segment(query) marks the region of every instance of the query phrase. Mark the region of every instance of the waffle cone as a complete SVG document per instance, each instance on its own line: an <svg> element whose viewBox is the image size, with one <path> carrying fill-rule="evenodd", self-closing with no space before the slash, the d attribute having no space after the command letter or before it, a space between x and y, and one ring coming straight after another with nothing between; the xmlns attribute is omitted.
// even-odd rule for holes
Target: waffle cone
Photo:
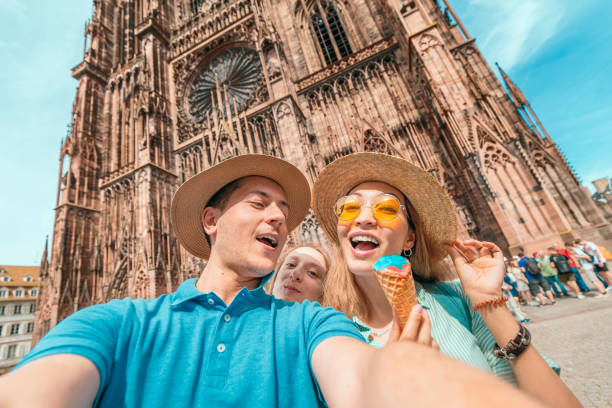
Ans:
<svg viewBox="0 0 612 408"><path fill-rule="evenodd" d="M376 275L383 290L399 321L401 330L405 325L412 309L417 303L417 296L413 277L411 273L406 277L397 276L397 274L386 270L376 271Z"/></svg>

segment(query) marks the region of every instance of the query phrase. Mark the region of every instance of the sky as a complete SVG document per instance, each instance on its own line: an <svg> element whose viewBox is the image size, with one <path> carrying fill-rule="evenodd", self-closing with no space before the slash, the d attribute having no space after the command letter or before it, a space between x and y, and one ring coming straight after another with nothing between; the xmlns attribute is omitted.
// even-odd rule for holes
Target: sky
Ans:
<svg viewBox="0 0 612 408"><path fill-rule="evenodd" d="M0 265L39 265L46 235L51 241L59 168L59 149L70 119L77 82L71 78L70 71L82 59L84 26L92 11L91 0L40 1L24 0L0 0L0 168ZM561 148L585 185L598 178L612 176L612 46L612 31L609 27L612 20L612 7L605 0L449 0L459 17L491 66L497 62L521 89L550 135Z"/></svg>

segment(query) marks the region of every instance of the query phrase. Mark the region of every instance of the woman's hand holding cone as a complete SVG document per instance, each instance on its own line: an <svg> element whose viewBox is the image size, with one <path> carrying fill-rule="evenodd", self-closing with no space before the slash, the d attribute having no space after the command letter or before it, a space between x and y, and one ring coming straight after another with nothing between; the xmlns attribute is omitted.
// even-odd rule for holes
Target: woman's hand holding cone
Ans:
<svg viewBox="0 0 612 408"><path fill-rule="evenodd" d="M402 341L407 341L414 342L431 347L439 351L439 345L431 336L431 323L428 312L423 309L421 305L417 304L413 308L403 329L400 329L400 324L396 315L394 313L393 325L386 345Z"/></svg>

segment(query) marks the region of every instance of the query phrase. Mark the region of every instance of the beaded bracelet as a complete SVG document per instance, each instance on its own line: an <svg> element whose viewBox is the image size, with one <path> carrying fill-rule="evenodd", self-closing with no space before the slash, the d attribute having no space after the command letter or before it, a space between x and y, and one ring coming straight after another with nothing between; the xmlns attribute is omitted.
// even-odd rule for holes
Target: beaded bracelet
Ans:
<svg viewBox="0 0 612 408"><path fill-rule="evenodd" d="M472 311L477 311L477 310L485 307L489 307L496 306L504 304L507 300L506 296L502 296L481 302L480 302L472 306Z"/></svg>

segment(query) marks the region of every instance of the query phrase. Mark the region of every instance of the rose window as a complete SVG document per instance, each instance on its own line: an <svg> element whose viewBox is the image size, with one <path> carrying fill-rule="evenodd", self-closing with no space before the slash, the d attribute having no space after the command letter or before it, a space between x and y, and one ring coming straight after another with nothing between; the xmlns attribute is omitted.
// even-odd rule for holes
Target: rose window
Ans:
<svg viewBox="0 0 612 408"><path fill-rule="evenodd" d="M247 48L238 48L226 51L214 58L202 71L196 78L191 87L188 99L190 114L196 122L203 122L208 118L213 119L213 110L221 117L226 117L228 113L226 107L230 108L232 114L236 114L246 107L256 92L262 79L261 62L257 52Z"/></svg>

